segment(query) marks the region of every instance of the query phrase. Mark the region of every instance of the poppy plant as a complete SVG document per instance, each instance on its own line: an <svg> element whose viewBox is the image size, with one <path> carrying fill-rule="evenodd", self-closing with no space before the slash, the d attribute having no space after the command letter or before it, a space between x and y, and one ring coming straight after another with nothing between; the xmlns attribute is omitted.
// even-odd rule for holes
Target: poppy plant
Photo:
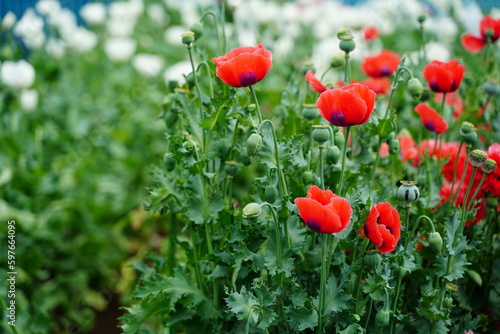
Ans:
<svg viewBox="0 0 500 334"><path fill-rule="evenodd" d="M433 109L424 103L421 103L416 106L414 110L420 115L422 123L426 129L437 134L441 134L445 133L448 128L448 125L444 119L438 114L436 110Z"/></svg>
<svg viewBox="0 0 500 334"><path fill-rule="evenodd" d="M428 82L429 87L433 92L444 93L456 91L460 85L466 68L456 60L451 60L446 63L438 61L434 61L426 65L423 71L423 75Z"/></svg>
<svg viewBox="0 0 500 334"><path fill-rule="evenodd" d="M226 84L233 87L246 87L251 86L260 81L265 77L272 66L272 52L266 49L261 43L256 47L239 47L229 51L226 55L214 58L212 60L216 65L216 75Z"/></svg>
<svg viewBox="0 0 500 334"><path fill-rule="evenodd" d="M386 202L382 202L375 205L373 203L366 222L364 226L361 230L361 234L369 239L378 249L380 253L388 253L394 250L396 247L400 237L400 232L401 226L400 217L398 211L392 207L390 203Z"/></svg>
<svg viewBox="0 0 500 334"><path fill-rule="evenodd" d="M383 50L378 54L371 56L366 56L363 61L361 67L363 71L367 76L374 77L384 77L391 76L396 70L400 63L400 58L398 54L394 52L387 50Z"/></svg>
<svg viewBox="0 0 500 334"><path fill-rule="evenodd" d="M365 123L369 118L375 106L376 93L365 85L357 83L353 83L342 87L338 89L333 89L327 90L321 94L316 103L321 115L328 121L335 126L346 127Z"/></svg>
<svg viewBox="0 0 500 334"><path fill-rule="evenodd" d="M321 190L318 186L311 185L307 193L307 197L303 198L296 198L295 203L298 208L299 215L310 229L319 233L331 234L343 231L350 223L352 209L348 201L344 198L336 195L330 190Z"/></svg>
<svg viewBox="0 0 500 334"><path fill-rule="evenodd" d="M321 93L327 90L328 88L323 85L320 80L316 77L314 72L312 70L308 70L305 75L305 79L309 84L311 89L317 92Z"/></svg>
<svg viewBox="0 0 500 334"><path fill-rule="evenodd" d="M493 196L500 197L500 168L496 168L495 170L488 174L485 184L485 190L491 193ZM497 166L500 166L500 143L494 143L488 148L487 152L488 158L493 159L497 164Z"/></svg>
<svg viewBox="0 0 500 334"><path fill-rule="evenodd" d="M487 15L481 20L479 30L480 36L478 37L471 34L467 34L462 37L461 42L462 46L468 51L472 53L479 53L485 47L488 42L488 38L492 42L494 42L500 38L500 19L497 20L490 16L491 15Z"/></svg>

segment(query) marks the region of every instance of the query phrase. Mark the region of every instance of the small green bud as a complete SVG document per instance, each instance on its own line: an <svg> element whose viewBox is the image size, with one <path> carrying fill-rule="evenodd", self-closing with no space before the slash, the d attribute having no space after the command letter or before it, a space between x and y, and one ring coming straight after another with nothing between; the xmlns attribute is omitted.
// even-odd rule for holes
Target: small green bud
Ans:
<svg viewBox="0 0 500 334"><path fill-rule="evenodd" d="M388 135L387 140L387 142L391 142L390 141L395 139L396 138L396 134L393 132L392 132Z"/></svg>
<svg viewBox="0 0 500 334"><path fill-rule="evenodd" d="M176 161L172 154L170 153L165 153L164 158L163 156L163 161L165 168L168 172L172 171L175 167L176 165Z"/></svg>
<svg viewBox="0 0 500 334"><path fill-rule="evenodd" d="M429 234L428 241L429 245L433 251L434 251L438 254L440 254L442 249L443 243L443 241L441 235L437 232L432 232Z"/></svg>
<svg viewBox="0 0 500 334"><path fill-rule="evenodd" d="M460 129L460 134L463 136L476 130L473 124L465 121L465 122L462 123Z"/></svg>
<svg viewBox="0 0 500 334"><path fill-rule="evenodd" d="M195 40L195 33L191 31L181 34L182 39L182 43L186 45L191 45Z"/></svg>
<svg viewBox="0 0 500 334"><path fill-rule="evenodd" d="M303 106L302 113L303 117L311 121L315 119L319 114L317 107L313 104L304 104Z"/></svg>
<svg viewBox="0 0 500 334"><path fill-rule="evenodd" d="M277 200L279 195L276 187L272 185L267 185L265 189L265 198L267 202L272 204Z"/></svg>
<svg viewBox="0 0 500 334"><path fill-rule="evenodd" d="M389 153L392 154L398 154L400 150L400 145L399 140L395 139L391 139L389 143Z"/></svg>
<svg viewBox="0 0 500 334"><path fill-rule="evenodd" d="M443 303L446 308L449 308L453 306L453 298L450 296L448 296L444 298Z"/></svg>
<svg viewBox="0 0 500 334"><path fill-rule="evenodd" d="M229 175L232 176L236 175L238 172L240 167L239 163L238 163L234 161L226 161L224 167L225 172Z"/></svg>
<svg viewBox="0 0 500 334"><path fill-rule="evenodd" d="M326 153L326 157L327 161L331 164L335 164L339 161L341 154L341 152L338 146L335 145L335 146L328 147Z"/></svg>
<svg viewBox="0 0 500 334"><path fill-rule="evenodd" d="M340 53L337 53L337 54L333 56L330 62L330 66L333 68L338 68L345 65L345 59L344 54Z"/></svg>
<svg viewBox="0 0 500 334"><path fill-rule="evenodd" d="M374 268L380 265L380 264L382 260L381 255L377 252L375 253L369 253L365 255L364 260L364 265L370 268Z"/></svg>
<svg viewBox="0 0 500 334"><path fill-rule="evenodd" d="M405 201L409 203L414 201L418 199L419 195L419 190L417 186L416 185L417 182L413 181L400 181L401 185L398 189L398 198Z"/></svg>
<svg viewBox="0 0 500 334"><path fill-rule="evenodd" d="M488 81L484 83L482 88L485 93L491 95L500 95L500 86L498 83L490 82L492 81Z"/></svg>
<svg viewBox="0 0 500 334"><path fill-rule="evenodd" d="M482 286L482 280L481 275L477 272L473 270L467 270L467 272L469 276L478 286Z"/></svg>
<svg viewBox="0 0 500 334"><path fill-rule="evenodd" d="M355 49L356 45L356 44L352 38L353 37L349 38L344 37L340 42L339 45L340 49L346 53L350 53L351 52Z"/></svg>
<svg viewBox="0 0 500 334"><path fill-rule="evenodd" d="M256 154L260 148L262 143L262 137L258 134L257 133L253 133L247 140L246 145L247 150L247 154L252 157L256 155Z"/></svg>
<svg viewBox="0 0 500 334"><path fill-rule="evenodd" d="M361 317L357 314L353 314L353 318L357 321L355 322L359 322L361 319Z"/></svg>
<svg viewBox="0 0 500 334"><path fill-rule="evenodd" d="M302 74L304 75L310 70L314 72L316 72L316 69L313 63L304 63L302 69Z"/></svg>
<svg viewBox="0 0 500 334"><path fill-rule="evenodd" d="M415 78L413 78L408 81L408 90L413 98L417 100L420 100L424 91L423 86L419 79Z"/></svg>
<svg viewBox="0 0 500 334"><path fill-rule="evenodd" d="M476 149L471 152L468 154L470 164L474 167L480 167L484 163L487 158L487 153L481 150Z"/></svg>
<svg viewBox="0 0 500 334"><path fill-rule="evenodd" d="M463 136L464 142L469 145L474 145L476 142L478 138L478 136L476 132L474 131L472 132L470 132L464 135Z"/></svg>
<svg viewBox="0 0 500 334"><path fill-rule="evenodd" d="M249 203L243 208L242 212L243 218L248 219L254 219L258 217L261 213L262 212L261 205L257 203Z"/></svg>
<svg viewBox="0 0 500 334"><path fill-rule="evenodd" d="M426 19L426 16L424 15L419 15L417 19L420 24L424 23Z"/></svg>
<svg viewBox="0 0 500 334"><path fill-rule="evenodd" d="M330 135L329 126L327 125L314 125L313 127L312 136L313 140L320 144L321 145L328 141L330 139Z"/></svg>
<svg viewBox="0 0 500 334"><path fill-rule="evenodd" d="M484 173L489 173L493 171L497 168L497 164L495 160L489 158L485 160L481 168Z"/></svg>
<svg viewBox="0 0 500 334"><path fill-rule="evenodd" d="M302 180L304 184L309 185L314 184L314 183L316 179L315 175L311 171L307 171L302 174Z"/></svg>
<svg viewBox="0 0 500 334"><path fill-rule="evenodd" d="M334 135L334 139L335 145L339 147L340 148L344 146L345 142L345 138L344 134L339 131Z"/></svg>
<svg viewBox="0 0 500 334"><path fill-rule="evenodd" d="M376 313L375 323L378 328L382 328L387 326L389 324L390 318L390 313L385 309L381 309Z"/></svg>
<svg viewBox="0 0 500 334"><path fill-rule="evenodd" d="M225 161L229 154L230 145L227 139L223 138L224 139L219 140L216 147L217 156L222 160Z"/></svg>
<svg viewBox="0 0 500 334"><path fill-rule="evenodd" d="M190 29L194 34L194 39L195 41L199 39L203 34L203 25L199 22L195 22L190 28Z"/></svg>

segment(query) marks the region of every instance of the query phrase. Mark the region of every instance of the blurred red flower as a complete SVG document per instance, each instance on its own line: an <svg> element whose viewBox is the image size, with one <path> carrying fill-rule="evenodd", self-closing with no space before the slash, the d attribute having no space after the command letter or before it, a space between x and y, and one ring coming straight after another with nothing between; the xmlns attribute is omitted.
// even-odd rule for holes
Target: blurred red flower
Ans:
<svg viewBox="0 0 500 334"><path fill-rule="evenodd" d="M481 21L479 31L481 36L477 37L472 34L467 34L462 37L461 42L462 46L468 51L472 53L479 53L484 47L487 43L488 39L488 33L491 33L490 38L491 42L494 42L500 38L500 19L496 20L492 17L490 15L486 15Z"/></svg>
<svg viewBox="0 0 500 334"><path fill-rule="evenodd" d="M363 236L368 238L378 249L380 253L389 253L395 249L399 240L400 236L401 223L398 211L387 202L383 202L375 205L373 203L366 222L364 226L360 231Z"/></svg>
<svg viewBox="0 0 500 334"><path fill-rule="evenodd" d="M361 83L367 86L371 89L376 93L379 94L386 95L390 92L391 88L391 83L389 78L387 77L370 77L359 83Z"/></svg>
<svg viewBox="0 0 500 334"><path fill-rule="evenodd" d="M253 85L261 80L265 77L272 66L272 52L266 49L261 43L256 47L239 47L229 51L226 55L214 58L212 60L216 65L216 75L226 84L233 87L245 87Z"/></svg>
<svg viewBox="0 0 500 334"><path fill-rule="evenodd" d="M371 56L366 56L363 61L361 65L362 70L367 76L374 77L384 77L391 76L396 70L400 63L400 58L398 54L392 51L387 50L383 50L378 54Z"/></svg>
<svg viewBox="0 0 500 334"><path fill-rule="evenodd" d="M487 175L484 184L484 190L492 194L493 196L500 197L500 143L494 143L488 148L487 152L488 158L493 159L497 164L497 168Z"/></svg>
<svg viewBox="0 0 500 334"><path fill-rule="evenodd" d="M398 135L396 138L399 140L400 144L400 154L402 162L407 162L405 161L416 159L418 156L418 150L414 141L409 135Z"/></svg>
<svg viewBox="0 0 500 334"><path fill-rule="evenodd" d="M305 79L309 84L311 89L317 92L321 93L327 90L328 88L323 85L320 80L316 77L314 72L312 70L308 70L305 75Z"/></svg>
<svg viewBox="0 0 500 334"><path fill-rule="evenodd" d="M458 90L466 68L456 60L450 60L449 62L445 63L438 61L434 61L428 64L424 67L423 74L428 83L430 89L435 92L452 92Z"/></svg>
<svg viewBox="0 0 500 334"><path fill-rule="evenodd" d="M362 30L362 35L365 40L370 41L375 39L379 37L379 31L376 27L372 26L365 26Z"/></svg>
<svg viewBox="0 0 500 334"><path fill-rule="evenodd" d="M332 89L324 91L319 97L316 104L322 116L333 125L343 127L362 124L366 122L370 116L375 106L376 93L365 85L357 83L353 83L342 87L338 89Z"/></svg>
<svg viewBox="0 0 500 334"><path fill-rule="evenodd" d="M458 119L463 112L464 111L464 107L462 98L456 93L455 92L453 93L447 93L445 99L445 104L453 109L453 118ZM443 97L443 93L436 93L434 97L434 101L440 103L442 102Z"/></svg>
<svg viewBox="0 0 500 334"><path fill-rule="evenodd" d="M343 231L350 223L352 209L348 201L344 198L333 194L331 190L321 190L318 186L311 185L307 193L307 198L296 198L294 201L298 208L299 215L310 229L316 232L330 234Z"/></svg>
<svg viewBox="0 0 500 334"><path fill-rule="evenodd" d="M445 133L448 128L448 125L444 119L439 115L437 111L433 109L424 103L421 103L416 106L414 110L420 115L422 123L426 129L432 132L436 133L441 134Z"/></svg>
<svg viewBox="0 0 500 334"><path fill-rule="evenodd" d="M465 227L468 227L472 225L477 224L480 220L484 218L486 210L486 204L484 200L484 195L483 191L479 191L475 200L476 203L474 207L476 213L473 221L466 221ZM437 205L440 205L449 201L451 193L451 183L445 181L443 187L439 190L439 195L441 199ZM460 188L461 189L456 190L457 186L456 183L453 191L456 197L456 192L458 190L458 195L456 203L458 208L462 207L464 201L465 195L468 185L465 181ZM467 204L468 206L470 201L474 192L475 191L471 191L468 197ZM471 189L475 190L475 186Z"/></svg>

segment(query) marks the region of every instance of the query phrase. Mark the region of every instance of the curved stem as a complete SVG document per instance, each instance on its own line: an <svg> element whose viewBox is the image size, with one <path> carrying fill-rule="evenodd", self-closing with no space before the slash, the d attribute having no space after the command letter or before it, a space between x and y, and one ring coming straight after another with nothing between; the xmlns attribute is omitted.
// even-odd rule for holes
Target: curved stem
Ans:
<svg viewBox="0 0 500 334"><path fill-rule="evenodd" d="M186 46L188 47L187 48L192 69L192 71L196 89L198 94L199 102L200 121L203 120L203 112L202 99L201 90L198 82L195 65L194 64L192 53L192 45L190 44Z"/></svg>
<svg viewBox="0 0 500 334"><path fill-rule="evenodd" d="M212 82L212 78L209 65L208 64L206 61L202 61L198 66L197 71L199 71L203 65L203 67L205 67L206 72L208 76L209 87L210 97L211 98L213 99L214 97L213 86Z"/></svg>
<svg viewBox="0 0 500 334"><path fill-rule="evenodd" d="M348 138L350 130L349 126L345 128L345 139L342 154L341 173L340 177L338 194L340 195L338 196L343 196L343 190L344 174L345 166L346 154L348 143Z"/></svg>
<svg viewBox="0 0 500 334"><path fill-rule="evenodd" d="M465 227L465 221L467 213L467 202L470 192L471 189L474 182L475 175L477 171L477 167L473 166L473 170L465 195L462 205L462 218L460 228L459 230L462 234ZM457 236L456 237L455 235L455 241Z"/></svg>
<svg viewBox="0 0 500 334"><path fill-rule="evenodd" d="M258 122L260 124L257 126L260 126L262 122L262 116L261 111L258 100L256 96L255 92L252 85L248 87L249 88L256 106Z"/></svg>
<svg viewBox="0 0 500 334"><path fill-rule="evenodd" d="M487 174L483 172L482 176L479 183L476 188L471 198L467 207L467 211L468 213L471 209L476 197L480 190L482 185L483 184Z"/></svg>
<svg viewBox="0 0 500 334"><path fill-rule="evenodd" d="M208 11L204 13L200 19L200 22L202 22L206 16L212 16L214 21L216 33L217 35L219 47L219 51L221 55L225 53L225 51L224 53L225 48L222 41L222 37L220 33L219 24L219 22L216 13L212 11Z"/></svg>
<svg viewBox="0 0 500 334"><path fill-rule="evenodd" d="M467 167L469 162L469 158L467 154L467 156L464 165L463 172L462 170L462 175L455 194L455 199L453 200L452 198L452 203L454 206L458 206L457 205L460 189L465 179L465 177L467 173L468 168ZM453 197L453 194L450 195Z"/></svg>
<svg viewBox="0 0 500 334"><path fill-rule="evenodd" d="M320 81L323 81L324 77L329 71L333 69L330 65L323 73L320 78Z"/></svg>

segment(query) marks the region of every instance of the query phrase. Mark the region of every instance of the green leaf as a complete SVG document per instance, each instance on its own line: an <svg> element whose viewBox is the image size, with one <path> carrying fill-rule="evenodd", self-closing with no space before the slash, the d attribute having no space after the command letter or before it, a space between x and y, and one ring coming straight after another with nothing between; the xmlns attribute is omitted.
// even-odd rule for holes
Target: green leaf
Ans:
<svg viewBox="0 0 500 334"><path fill-rule="evenodd" d="M385 301L386 297L386 291L389 287L387 281L379 275L373 275L369 274L362 286L362 290L367 294L369 294L372 299L381 301Z"/></svg>
<svg viewBox="0 0 500 334"><path fill-rule="evenodd" d="M125 323L122 327L124 334L136 334L140 327L147 319L156 314L164 312L168 309L168 295L161 295L156 297L155 296L151 296L142 300L139 304L136 304L129 308L125 308L128 313L120 318L120 320Z"/></svg>
<svg viewBox="0 0 500 334"><path fill-rule="evenodd" d="M312 329L316 327L318 323L318 315L316 310L310 301L306 301L305 306L301 307L286 306L286 312L289 318L289 323L292 328L297 331L303 331L307 329Z"/></svg>
<svg viewBox="0 0 500 334"><path fill-rule="evenodd" d="M364 333L364 331L362 327L358 324L350 324L347 328L339 332L339 334L360 334Z"/></svg>
<svg viewBox="0 0 500 334"><path fill-rule="evenodd" d="M353 299L351 295L342 293L342 289L339 289L337 280L335 276L331 275L328 279L325 288L325 314L340 312L348 307L348 303Z"/></svg>
<svg viewBox="0 0 500 334"><path fill-rule="evenodd" d="M281 268L278 268L278 251L276 236L275 232L270 234L264 256L265 265L271 275L275 275L280 273L284 273L286 277L290 277L293 269L294 258L292 256L292 249L285 246L287 243L282 233L280 233L281 248Z"/></svg>
<svg viewBox="0 0 500 334"><path fill-rule="evenodd" d="M230 293L225 300L230 312L234 313L239 320L247 320L251 316L254 323L257 323L259 315L257 311L258 309L258 301L254 295L251 292L247 291L246 287L243 285L239 293L237 292Z"/></svg>

